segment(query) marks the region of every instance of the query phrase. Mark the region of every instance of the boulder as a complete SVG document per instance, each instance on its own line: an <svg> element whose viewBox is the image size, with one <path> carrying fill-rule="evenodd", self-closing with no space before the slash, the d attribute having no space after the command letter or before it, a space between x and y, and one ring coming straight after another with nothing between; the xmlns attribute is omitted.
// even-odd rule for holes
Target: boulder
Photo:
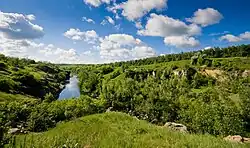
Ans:
<svg viewBox="0 0 250 148"><path fill-rule="evenodd" d="M246 143L250 143L250 138L247 138L243 137L243 142Z"/></svg>
<svg viewBox="0 0 250 148"><path fill-rule="evenodd" d="M246 70L242 73L242 77L246 77L250 76L250 70Z"/></svg>
<svg viewBox="0 0 250 148"><path fill-rule="evenodd" d="M21 130L17 128L11 128L10 130L9 128L8 134L14 134L12 135L16 134L20 134L21 132Z"/></svg>
<svg viewBox="0 0 250 148"><path fill-rule="evenodd" d="M168 122L163 126L165 127L175 131L184 132L182 133L187 133L188 131L186 126L182 124L172 122Z"/></svg>
<svg viewBox="0 0 250 148"><path fill-rule="evenodd" d="M246 138L239 135L230 136L232 135L230 135L226 137L225 136L224 140L232 142L245 143L250 143L250 138Z"/></svg>
<svg viewBox="0 0 250 148"><path fill-rule="evenodd" d="M230 135L226 137L225 136L224 140L232 142L239 142L239 143L243 142L244 139L242 139L244 138L239 135L230 136L232 135Z"/></svg>

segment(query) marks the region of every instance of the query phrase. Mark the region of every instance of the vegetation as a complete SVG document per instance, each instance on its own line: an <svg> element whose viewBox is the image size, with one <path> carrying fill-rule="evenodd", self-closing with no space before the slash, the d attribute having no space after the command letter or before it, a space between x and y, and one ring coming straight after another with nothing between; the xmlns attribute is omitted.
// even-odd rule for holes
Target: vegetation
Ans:
<svg viewBox="0 0 250 148"><path fill-rule="evenodd" d="M37 63L33 60L5 57L4 55L0 55L0 91L2 92L14 94L27 95L37 98L44 99L45 95L49 93L53 94L53 97L56 98L61 90L59 86L65 84L65 80L69 78L69 74L66 70L61 70L58 66L48 63L43 63L39 62ZM0 99L3 103L4 100Z"/></svg>
<svg viewBox="0 0 250 148"><path fill-rule="evenodd" d="M173 148L200 147L213 148L211 147L232 148L240 148L249 147L249 145L242 144L232 143L227 142L220 138L216 138L212 136L206 135L200 135L186 134L169 131L168 129L162 128L148 123L144 121L139 121L125 114L112 112L110 113L100 114L88 116L74 120L70 122L65 123L61 123L55 128L44 133L38 134L33 133L16 137L16 141L11 145L15 145L17 147L45 147L43 148L52 147L73 147L77 148L88 147L100 147L104 148L113 147L120 147L124 148L131 147L142 148L169 147Z"/></svg>
<svg viewBox="0 0 250 148"><path fill-rule="evenodd" d="M57 123L67 121L91 114L102 113L109 109L131 115L156 125L161 126L168 122L175 122L185 124L192 135L183 135L162 130L144 122L132 122L129 117L119 114L112 114L96 115L80 119L60 125L54 129L42 134L33 134L17 137L19 142L27 138L27 145L32 144L31 140L36 140L35 146L59 147L64 144L79 144L80 148L89 144L95 147L104 146L108 141L112 145L118 144L133 147L147 143L150 148L154 145L161 147L167 147L164 142L167 137L172 147L198 147L200 143L194 142L196 138L206 147L206 144L218 144L222 147L233 147L233 145L226 143L207 135L208 134L219 137L238 134L244 136L250 136L250 118L249 114L250 102L250 45L242 45L237 47L219 48L185 53L175 54L133 61L94 65L60 65L60 66L47 63L35 62L30 60L11 58L0 56L0 100L4 100L0 104L0 140L2 145L8 143L9 138L6 132L8 128L21 127L30 132L42 132L55 127ZM62 85L69 76L67 70L78 75L81 94L80 98L60 101L56 99ZM145 127L147 132L142 129L143 137L138 133L134 133L139 126ZM71 133L77 133L69 139L69 143L63 137ZM181 138L180 142L174 141L171 135ZM112 137L118 134L119 139L111 142ZM44 142L37 139L49 140L48 144ZM124 123L118 122L120 117ZM115 131L106 132L110 128ZM118 126L123 129L112 128ZM80 128L88 132L81 132ZM115 122L111 126L106 125ZM94 135L97 138L89 138ZM107 139L102 137L106 135ZM134 137L135 141L130 139Z"/></svg>

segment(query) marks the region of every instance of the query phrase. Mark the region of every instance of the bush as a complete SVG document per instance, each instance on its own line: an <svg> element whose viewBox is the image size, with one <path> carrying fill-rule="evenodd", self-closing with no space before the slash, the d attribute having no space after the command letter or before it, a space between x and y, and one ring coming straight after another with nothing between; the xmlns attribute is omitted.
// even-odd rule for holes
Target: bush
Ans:
<svg viewBox="0 0 250 148"><path fill-rule="evenodd" d="M91 114L102 112L104 111L104 103L86 96L81 96L81 98L77 99L63 100L59 101L59 100L49 103L45 101L41 103L35 102L30 103L24 102L16 102L4 103L0 108L2 115L0 118L1 124L12 127L17 127L17 125L22 125L31 131L37 132L44 131L55 126L57 122L73 119L71 118L76 118Z"/></svg>
<svg viewBox="0 0 250 148"><path fill-rule="evenodd" d="M12 80L8 78L4 77L0 77L0 91L9 92L12 90L15 90L13 89L17 86L15 82Z"/></svg>
<svg viewBox="0 0 250 148"><path fill-rule="evenodd" d="M240 111L233 102L229 99L225 98L225 96L221 96L217 93L210 90L206 91L208 92L204 92L192 99L188 99L183 97L180 101L180 109L178 113L179 115L179 122L187 125L190 130L195 133L203 133L201 134L207 133L215 135L225 135L231 134L231 135L244 133L244 129L243 127L244 123L241 117Z"/></svg>
<svg viewBox="0 0 250 148"><path fill-rule="evenodd" d="M52 93L47 93L44 97L44 101L48 103L49 103L56 100L56 99L53 95Z"/></svg>

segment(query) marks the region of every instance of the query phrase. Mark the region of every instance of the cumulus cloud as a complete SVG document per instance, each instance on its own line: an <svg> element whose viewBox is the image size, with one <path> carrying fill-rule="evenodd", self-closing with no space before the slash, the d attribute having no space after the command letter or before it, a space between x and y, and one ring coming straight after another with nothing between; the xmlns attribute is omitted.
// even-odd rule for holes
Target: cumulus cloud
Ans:
<svg viewBox="0 0 250 148"><path fill-rule="evenodd" d="M95 24L95 21L92 19L86 17L82 17L82 21Z"/></svg>
<svg viewBox="0 0 250 148"><path fill-rule="evenodd" d="M167 5L167 1L169 0L129 0L127 1L109 8L107 9L109 10L113 12L113 13L117 13L116 10L122 10L122 15L128 19L128 20L133 21L142 17L148 13L152 10L155 9L160 10L166 7Z"/></svg>
<svg viewBox="0 0 250 148"><path fill-rule="evenodd" d="M35 20L35 16L33 15L25 15L17 13L5 13L0 11L0 31L6 38L13 39L33 39L40 38L44 36L44 31L42 27L38 25L32 23L31 21Z"/></svg>
<svg viewBox="0 0 250 148"><path fill-rule="evenodd" d="M139 30L138 33L139 35L150 36L158 36L162 37L173 36L181 36L185 35L188 36L199 35L201 32L201 28L194 24L192 24L188 25L181 21L177 19L173 19L173 18L167 16L159 15L152 13L154 14L151 14L144 29Z"/></svg>
<svg viewBox="0 0 250 148"><path fill-rule="evenodd" d="M37 18L32 14L28 14L30 15L26 15L26 18L31 21L35 20Z"/></svg>
<svg viewBox="0 0 250 148"><path fill-rule="evenodd" d="M33 41L25 39L20 40L10 39L5 38L3 35L0 35L0 50L1 48L0 53L9 56L24 58L28 58L33 59L39 61L47 61L55 63L77 63L80 61L79 57L74 49L64 49L56 47L52 44L46 45L42 43L37 43Z"/></svg>
<svg viewBox="0 0 250 148"><path fill-rule="evenodd" d="M230 34L225 35L220 37L219 40L222 41L224 40L230 42L237 42L250 40L250 32L248 31L246 32L241 34L237 36Z"/></svg>
<svg viewBox="0 0 250 148"><path fill-rule="evenodd" d="M108 4L112 1L114 0L84 0L85 4L91 5L91 6L95 7L99 7L100 5L105 3Z"/></svg>
<svg viewBox="0 0 250 148"><path fill-rule="evenodd" d="M170 45L175 46L181 48L196 47L200 45L199 41L194 38L195 37L181 36L168 36L170 37L165 37L164 42L166 45Z"/></svg>
<svg viewBox="0 0 250 148"><path fill-rule="evenodd" d="M247 32L240 34L240 36L239 37L244 40L250 40L250 32L248 30Z"/></svg>
<svg viewBox="0 0 250 148"><path fill-rule="evenodd" d="M84 41L90 44L94 44L97 40L98 42L98 38L99 38L97 33L93 30L83 32L78 29L70 28L69 30L64 33L64 36L70 39L77 41Z"/></svg>
<svg viewBox="0 0 250 148"><path fill-rule="evenodd" d="M204 27L215 24L219 23L220 21L223 17L223 16L219 11L212 8L208 8L204 9L199 9L195 12L193 17L191 18L189 18L185 19L189 22L193 23L198 24Z"/></svg>
<svg viewBox="0 0 250 148"><path fill-rule="evenodd" d="M153 14L150 15L150 17L147 22L145 28L138 30L137 34L144 36L155 36L164 37L164 43L167 45L175 46L179 48L181 48L196 47L200 45L199 41L192 36L200 35L201 33L201 28L195 24L187 24L177 19L172 18L167 16L159 15L153 13Z"/></svg>
<svg viewBox="0 0 250 148"><path fill-rule="evenodd" d="M146 57L151 57L156 55L154 49L148 46L139 39L137 39L130 35L124 34L112 34L110 35L100 39L100 44L98 48L100 51L100 55L102 58L114 61L129 60L141 58Z"/></svg>
<svg viewBox="0 0 250 148"><path fill-rule="evenodd" d="M226 34L228 35L225 35L221 37L220 38L221 42L223 40L227 40L229 42L238 42L242 40L241 38L230 34Z"/></svg>

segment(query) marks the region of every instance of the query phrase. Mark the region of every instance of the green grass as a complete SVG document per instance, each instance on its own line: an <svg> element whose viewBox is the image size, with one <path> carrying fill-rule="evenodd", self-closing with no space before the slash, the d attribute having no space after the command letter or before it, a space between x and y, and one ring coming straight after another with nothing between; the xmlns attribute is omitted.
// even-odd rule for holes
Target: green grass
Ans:
<svg viewBox="0 0 250 148"><path fill-rule="evenodd" d="M37 147L41 148L58 147L74 147L81 148L86 147L96 148L94 147L101 148L119 147L124 148L128 147L145 148L149 147L154 148L160 147L173 148L210 148L208 147L215 148L219 147L222 148L240 148L249 147L249 145L242 144L232 143L227 142L220 138L218 138L208 135L199 135L187 134L176 132L170 131L164 128L150 124L144 121L140 121L123 113L118 113L112 112L110 113L99 114L83 117L70 122L60 124L55 128L43 133L36 133L25 135L17 136L16 139L15 147Z"/></svg>
<svg viewBox="0 0 250 148"><path fill-rule="evenodd" d="M0 91L0 104L4 102L18 101L22 101L27 100L27 101L31 100L35 100L35 98L31 96L24 95L18 94L10 94L3 92Z"/></svg>

